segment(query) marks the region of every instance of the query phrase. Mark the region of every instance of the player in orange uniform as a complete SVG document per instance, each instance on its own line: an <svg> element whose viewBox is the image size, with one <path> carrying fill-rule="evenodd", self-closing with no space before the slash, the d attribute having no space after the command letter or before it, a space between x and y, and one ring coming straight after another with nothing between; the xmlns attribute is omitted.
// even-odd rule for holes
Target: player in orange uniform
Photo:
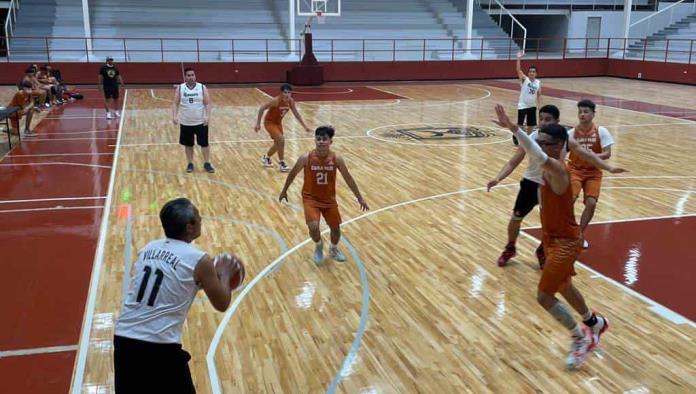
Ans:
<svg viewBox="0 0 696 394"><path fill-rule="evenodd" d="M571 178L571 184L574 198L577 199L582 189L585 207L581 217L580 224L581 235L583 242L583 248L588 248L589 244L584 237L584 233L594 214L601 187L602 171L571 150L569 159ZM606 128L597 126L593 123L596 105L591 100L582 100L577 104L579 124L569 131L569 137L576 141L580 146L595 153L601 160L608 160L611 156L611 148L614 143L613 137Z"/></svg>
<svg viewBox="0 0 696 394"><path fill-rule="evenodd" d="M23 81L21 84L21 90L15 93L9 105L11 107L18 107L18 111L10 117L11 124L13 129L17 130L17 133L19 133L20 126L19 122L22 117L26 116L26 120L24 132L24 135L28 137L34 136L37 134L31 130L31 123L33 115L33 109L32 90L33 86L31 82L27 81Z"/></svg>
<svg viewBox="0 0 696 394"><path fill-rule="evenodd" d="M336 170L340 171L346 182L357 199L362 211L370 210L368 206L361 195L356 183L346 166L344 159L329 149L335 132L332 126L321 126L315 130L316 148L301 156L288 175L286 182L279 196L279 201L287 200L287 191L296 176L300 171L304 171L304 182L302 193L305 217L310 236L315 243L314 262L320 264L323 260L323 244L320 229L320 219L322 215L330 228L331 236L331 244L329 251L333 259L340 262L345 261L345 257L337 246L341 235L340 230L341 218L336 199L335 183L336 179Z"/></svg>
<svg viewBox="0 0 696 394"><path fill-rule="evenodd" d="M602 334L608 327L608 319L598 316L588 308L582 295L573 284L571 278L575 275L574 263L581 250L580 229L574 217L574 199L570 173L562 157L568 143L568 134L565 128L557 124L548 125L539 130L536 142L509 119L501 105L496 105L496 112L499 126L507 128L517 136L520 146L525 150L530 160L542 165L544 184L540 186L541 207L542 239L546 262L537 290L537 299L540 305L571 332L573 339L571 350L566 361L568 368L577 368L597 345ZM559 291L569 304L582 316L584 327L580 327L569 309L554 296ZM621 173L623 169L610 167L612 173Z"/></svg>
<svg viewBox="0 0 696 394"><path fill-rule="evenodd" d="M258 112L257 122L254 128L257 133L260 129L260 125L264 112L268 110L264 118L264 127L267 131L274 142L262 159L264 167L272 167L271 156L277 152L279 160L279 168L281 172L287 172L289 169L284 160L284 141L282 120L286 113L291 110L297 119L307 132L312 132L305 123L302 117L296 109L295 102L291 95L292 93L292 86L284 83L281 87L281 94L270 101L261 107Z"/></svg>

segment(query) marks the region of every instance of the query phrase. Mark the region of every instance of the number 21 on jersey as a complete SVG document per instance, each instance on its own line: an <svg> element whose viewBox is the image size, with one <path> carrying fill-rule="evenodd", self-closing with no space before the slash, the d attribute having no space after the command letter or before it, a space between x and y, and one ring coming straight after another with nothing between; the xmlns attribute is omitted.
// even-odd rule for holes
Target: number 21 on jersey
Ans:
<svg viewBox="0 0 696 394"><path fill-rule="evenodd" d="M316 183L319 185L327 185L328 183L328 173L324 172L317 172L316 174L317 180L316 178Z"/></svg>

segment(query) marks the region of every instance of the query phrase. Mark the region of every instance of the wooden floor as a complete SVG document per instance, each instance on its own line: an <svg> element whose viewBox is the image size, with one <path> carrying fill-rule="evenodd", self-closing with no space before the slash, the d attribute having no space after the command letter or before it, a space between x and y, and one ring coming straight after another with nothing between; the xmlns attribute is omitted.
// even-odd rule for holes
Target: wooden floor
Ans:
<svg viewBox="0 0 696 394"><path fill-rule="evenodd" d="M126 223L117 216L123 204L131 204L133 214L132 255L149 240L163 236L157 216L160 205L172 197L187 196L195 202L204 216L203 233L196 245L215 254L226 250L242 256L247 266L247 286L227 314L216 313L201 293L192 308L183 333L184 346L192 355L191 368L199 393L212 392L211 367L224 393L314 393L335 391L349 393L451 393L522 392L683 393L696 391L696 330L691 324L677 324L650 309L648 304L605 278L579 268L576 282L592 308L610 317L612 325L601 346L578 372L566 372L563 361L570 344L567 332L535 302L539 273L533 253L537 241L520 236L518 262L502 270L494 264L506 240L506 225L517 190L520 170L488 194L484 187L515 150L504 131L492 127L493 106L499 102L514 112L518 92L479 84L395 84L370 86L404 96L406 100L313 102L301 103L299 109L311 127L330 123L338 130L333 149L343 155L373 211L363 216L344 181L339 181L338 197L344 221L346 263L314 266L300 202L301 179L291 187L289 206L276 202L286 175L261 166L260 158L270 143L265 133L253 133L256 110L268 97L255 88L211 89L215 109L210 127L215 174L185 173L184 151L177 143L179 129L170 122L171 89L134 89L128 91L107 238L84 376L83 393L113 392L112 337L121 302ZM615 136L612 161L632 171L621 176L606 176L595 221L696 213L696 159L696 122L601 106L595 119ZM602 78L547 80L548 86L693 109L696 87ZM392 125L407 127L479 125L489 136L421 145L398 139ZM313 147L313 140L290 115L285 122L289 162ZM542 101L560 106L562 124L575 124L575 101L546 97ZM217 329L221 334L211 351L214 364L209 366L205 358ZM539 225L537 213L525 219L525 226Z"/></svg>

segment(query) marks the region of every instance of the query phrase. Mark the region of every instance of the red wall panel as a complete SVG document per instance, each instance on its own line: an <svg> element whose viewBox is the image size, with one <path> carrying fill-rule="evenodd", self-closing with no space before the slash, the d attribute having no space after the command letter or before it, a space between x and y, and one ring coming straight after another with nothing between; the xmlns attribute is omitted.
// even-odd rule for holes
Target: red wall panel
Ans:
<svg viewBox="0 0 696 394"><path fill-rule="evenodd" d="M639 74L641 79L656 81L670 82L688 84L696 84L696 64L668 63L661 62L637 61L614 59L608 59L607 76L613 76L637 79Z"/></svg>
<svg viewBox="0 0 696 394"><path fill-rule="evenodd" d="M345 81L454 80L497 78L511 78L514 74L514 61L502 60L485 60L480 61L366 62L337 62L324 64L324 78L326 82ZM523 68L535 64L539 69L541 76L548 77L612 76L634 78L641 72L642 79L691 84L696 84L696 64L662 63L600 58L596 59L551 59L524 61ZM286 82L286 73L295 63L265 63L195 63L182 65L195 68L200 80L210 83L241 83ZM181 81L182 63L123 63L118 65L126 84L167 84ZM93 84L97 82L97 74L101 63L53 63L54 68L60 69L64 79L71 84ZM28 63L0 63L0 84L13 84L20 80Z"/></svg>

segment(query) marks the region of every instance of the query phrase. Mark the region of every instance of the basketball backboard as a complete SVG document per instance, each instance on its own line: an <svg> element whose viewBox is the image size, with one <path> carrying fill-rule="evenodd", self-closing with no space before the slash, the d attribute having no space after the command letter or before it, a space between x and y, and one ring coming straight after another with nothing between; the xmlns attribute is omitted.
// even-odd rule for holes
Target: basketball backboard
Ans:
<svg viewBox="0 0 696 394"><path fill-rule="evenodd" d="M311 16L316 15L317 12L321 12L323 16L341 16L341 0L297 0L297 16Z"/></svg>

